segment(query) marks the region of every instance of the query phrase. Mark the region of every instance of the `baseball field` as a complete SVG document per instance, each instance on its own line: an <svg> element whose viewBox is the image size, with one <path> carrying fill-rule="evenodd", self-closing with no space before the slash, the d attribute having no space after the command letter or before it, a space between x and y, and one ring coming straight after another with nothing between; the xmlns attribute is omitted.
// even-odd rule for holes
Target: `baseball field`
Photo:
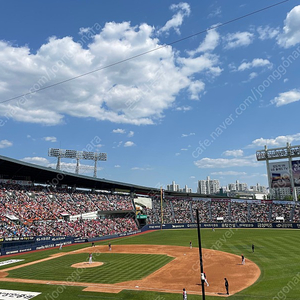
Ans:
<svg viewBox="0 0 300 300"><path fill-rule="evenodd" d="M1 257L0 262L15 259L20 261L5 265L0 267L0 289L29 291L41 293L34 299L136 299L167 300L182 299L182 288L186 288L188 293L188 299L202 299L201 294L199 263L199 253L197 247L197 231L193 229L186 230L170 230L149 232L144 234L111 240L112 250L108 250L108 241L96 243L92 248L90 243L66 246L61 250L53 249L6 257ZM300 299L300 263L299 230L269 229L217 229L213 232L210 228L201 230L203 251L204 267L209 284L206 288L206 299L221 299L227 297L224 285L224 276L229 280L229 299ZM241 253L246 257L246 265L241 264ZM88 264L89 253L93 253L93 263ZM254 253L251 248L253 243L255 246ZM188 248L191 240L193 248Z"/></svg>

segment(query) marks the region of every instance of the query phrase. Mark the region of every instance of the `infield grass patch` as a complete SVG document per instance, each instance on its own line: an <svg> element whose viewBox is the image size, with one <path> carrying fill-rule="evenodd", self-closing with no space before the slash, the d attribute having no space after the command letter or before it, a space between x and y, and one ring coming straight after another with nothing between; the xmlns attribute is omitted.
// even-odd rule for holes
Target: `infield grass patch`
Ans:
<svg viewBox="0 0 300 300"><path fill-rule="evenodd" d="M149 275L166 264L173 260L173 258L166 255L146 254L132 254L104 253L94 254L93 259L94 262L101 262L105 263L101 266L89 268L74 268L70 266L76 263L84 262L88 263L88 253L84 253L80 254L75 254L67 255L20 268L10 271L8 277L45 280L67 281L69 278L69 281L95 283L103 283L110 284L127 281L141 279Z"/></svg>

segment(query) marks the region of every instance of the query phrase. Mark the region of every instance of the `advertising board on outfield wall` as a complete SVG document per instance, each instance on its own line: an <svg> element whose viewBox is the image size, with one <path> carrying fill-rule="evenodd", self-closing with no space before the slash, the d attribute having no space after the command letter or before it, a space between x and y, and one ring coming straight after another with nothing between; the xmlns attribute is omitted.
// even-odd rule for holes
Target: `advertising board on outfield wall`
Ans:
<svg viewBox="0 0 300 300"><path fill-rule="evenodd" d="M239 222L235 223L225 222L212 222L208 223L200 223L200 227L203 228L259 228L281 228L300 229L300 223L287 223L275 222L271 223L265 222L266 223L252 222L243 223ZM161 227L161 224L151 224L147 225L142 228L142 231L154 230L165 229L186 229L197 228L197 223L184 223L182 224L163 224Z"/></svg>

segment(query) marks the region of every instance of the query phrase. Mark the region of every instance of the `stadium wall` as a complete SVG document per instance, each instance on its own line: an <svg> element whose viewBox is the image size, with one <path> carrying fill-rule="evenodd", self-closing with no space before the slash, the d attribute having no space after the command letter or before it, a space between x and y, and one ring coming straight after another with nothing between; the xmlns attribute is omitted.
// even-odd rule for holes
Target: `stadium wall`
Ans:
<svg viewBox="0 0 300 300"><path fill-rule="evenodd" d="M141 229L136 231L129 232L118 234L105 236L94 238L88 239L90 238L73 237L69 236L48 236L26 237L16 237L0 238L1 245L0 252L0 256L15 254L31 251L46 249L50 248L59 247L61 244L66 245L70 245L72 244L89 242L105 240L122 237L129 236L136 234L141 233Z"/></svg>
<svg viewBox="0 0 300 300"><path fill-rule="evenodd" d="M203 228L272 228L276 229L281 228L300 229L300 223L285 223L275 222L271 223L265 222L249 222L245 223L239 222L234 223L230 222L213 222L209 223L200 223L200 227ZM179 224L175 223L177 224L163 224L161 227L161 224L149 224L145 226L141 229L143 231L142 232L150 230L171 229L186 229L197 228L197 223L183 223Z"/></svg>

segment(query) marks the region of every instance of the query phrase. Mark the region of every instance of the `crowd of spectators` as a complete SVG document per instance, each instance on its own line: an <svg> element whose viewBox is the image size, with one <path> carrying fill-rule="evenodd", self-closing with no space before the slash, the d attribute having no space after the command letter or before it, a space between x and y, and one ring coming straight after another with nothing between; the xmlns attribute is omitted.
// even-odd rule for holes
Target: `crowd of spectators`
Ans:
<svg viewBox="0 0 300 300"><path fill-rule="evenodd" d="M289 222L292 221L292 212L293 206L290 204L277 204L273 203L272 208L272 221L274 221L275 222L277 217L283 217L285 222Z"/></svg>
<svg viewBox="0 0 300 300"><path fill-rule="evenodd" d="M213 222L275 222L277 217L283 217L285 222L296 222L300 221L300 205L285 204L255 201L237 201L209 199L194 200L178 198L179 199L168 198L163 200L164 206L164 218L163 223L187 223L196 222L196 211L198 208L200 223ZM161 216L160 199L152 199L152 209L148 208L143 212L148 215L148 223L160 223L161 221L160 214Z"/></svg>
<svg viewBox="0 0 300 300"><path fill-rule="evenodd" d="M0 184L0 236L25 236L48 235L66 235L91 237L121 233L138 229L134 217L134 205L130 196L123 194L114 194L66 189L52 190L54 189L42 186L22 186L18 185ZM105 218L101 218L85 220L81 215L89 212L102 212L111 213ZM75 221L69 221L69 216L81 216ZM128 217L123 217L125 213Z"/></svg>
<svg viewBox="0 0 300 300"><path fill-rule="evenodd" d="M222 220L226 222L228 221L229 217L229 205L230 201L226 200L216 201L218 200L212 200L211 203L211 221L216 222L218 221L218 218L223 218Z"/></svg>
<svg viewBox="0 0 300 300"><path fill-rule="evenodd" d="M233 200L230 204L230 218L229 218L231 222L248 222L249 218L248 206L247 202L233 202Z"/></svg>
<svg viewBox="0 0 300 300"><path fill-rule="evenodd" d="M210 222L211 220L211 212L210 201L201 201L203 200L197 201L193 200L192 203L192 209L194 221L198 220L197 219L196 215L196 211L198 208L199 216L199 220L201 223Z"/></svg>
<svg viewBox="0 0 300 300"><path fill-rule="evenodd" d="M249 221L252 222L270 222L270 215L271 211L270 209L272 204L268 203L248 203L249 207Z"/></svg>
<svg viewBox="0 0 300 300"><path fill-rule="evenodd" d="M171 201L174 213L174 223L187 223L191 222L192 206L191 207L192 202L188 199L184 200L180 199L175 200L175 199Z"/></svg>
<svg viewBox="0 0 300 300"><path fill-rule="evenodd" d="M133 201L128 194L115 194L103 192L93 192L85 190L76 190L68 188L55 189L43 186L27 186L0 184L0 237L11 236L61 235L68 236L77 236L90 238L105 235L137 230L137 225L134 217L135 209ZM276 222L280 216L286 222L300 222L300 204L286 204L264 201L237 201L228 199L204 199L167 197L161 202L160 197L156 196L152 198L152 208L144 208L142 212L148 216L147 224L161 223L162 218L161 207L163 207L163 223L189 223L196 222L196 210L199 211L200 222ZM92 212L99 213L97 219L84 219L81 215ZM70 216L75 216L76 221L70 221Z"/></svg>

